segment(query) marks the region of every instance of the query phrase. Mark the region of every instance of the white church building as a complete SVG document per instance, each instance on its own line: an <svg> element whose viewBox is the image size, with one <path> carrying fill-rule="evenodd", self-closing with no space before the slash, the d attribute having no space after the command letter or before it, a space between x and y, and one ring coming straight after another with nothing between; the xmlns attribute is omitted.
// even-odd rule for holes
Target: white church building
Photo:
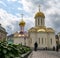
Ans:
<svg viewBox="0 0 60 58"><path fill-rule="evenodd" d="M44 13L40 11L40 9L39 7L39 11L36 13L34 19L35 17L35 26L29 29L28 31L29 37L29 41L30 45L28 46L33 47L34 47L35 42L39 43L38 44L38 48L47 48L45 47L50 48L56 47L56 42L55 35L55 31L51 28L46 28L45 23L45 17Z"/></svg>

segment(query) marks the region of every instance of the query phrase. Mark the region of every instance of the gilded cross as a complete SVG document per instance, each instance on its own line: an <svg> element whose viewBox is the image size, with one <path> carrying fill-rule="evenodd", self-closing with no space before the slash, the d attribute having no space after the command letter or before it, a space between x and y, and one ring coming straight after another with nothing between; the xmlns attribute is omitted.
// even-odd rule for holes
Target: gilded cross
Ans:
<svg viewBox="0 0 60 58"><path fill-rule="evenodd" d="M21 17L23 21L23 14L21 14Z"/></svg>
<svg viewBox="0 0 60 58"><path fill-rule="evenodd" d="M40 11L40 4L39 6L39 13Z"/></svg>

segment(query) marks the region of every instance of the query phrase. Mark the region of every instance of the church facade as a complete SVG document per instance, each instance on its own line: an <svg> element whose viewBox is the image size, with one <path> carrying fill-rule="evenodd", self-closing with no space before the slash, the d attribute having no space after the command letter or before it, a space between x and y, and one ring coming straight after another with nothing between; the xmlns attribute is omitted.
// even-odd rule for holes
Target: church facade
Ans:
<svg viewBox="0 0 60 58"><path fill-rule="evenodd" d="M55 35L55 31L51 28L47 28L45 25L45 17L44 13L40 11L40 8L39 11L36 13L34 19L35 17L35 26L29 29L28 31L29 37L29 41L30 45L28 46L33 47L34 47L35 42L37 42L38 46L38 48L51 48L56 47L56 42Z"/></svg>

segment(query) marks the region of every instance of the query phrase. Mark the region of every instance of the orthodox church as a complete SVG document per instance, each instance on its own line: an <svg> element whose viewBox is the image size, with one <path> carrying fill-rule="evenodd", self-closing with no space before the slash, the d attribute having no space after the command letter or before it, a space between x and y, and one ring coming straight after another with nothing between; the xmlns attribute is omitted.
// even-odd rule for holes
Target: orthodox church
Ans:
<svg viewBox="0 0 60 58"><path fill-rule="evenodd" d="M28 32L30 44L29 46L32 47L34 47L35 42L37 42L38 46L38 48L51 48L56 47L56 42L55 35L55 31L51 28L47 28L45 25L45 17L44 13L40 11L40 9L39 7L39 11L36 13L34 19L35 17L35 26L29 29Z"/></svg>
<svg viewBox="0 0 60 58"><path fill-rule="evenodd" d="M12 40L14 44L20 44L28 46L28 34L25 30L24 32L25 22L23 20L23 16L22 14L22 18L20 22L19 21L20 31L19 32L15 32L14 34L8 36L8 42L10 42L9 45L11 42Z"/></svg>
<svg viewBox="0 0 60 58"><path fill-rule="evenodd" d="M19 44L19 43L30 47L34 48L34 45L37 41L38 47L39 48L51 48L56 47L56 43L55 34L55 30L54 30L51 28L47 28L45 25L45 16L43 12L41 11L40 10L40 6L39 9L37 13L36 13L34 17L35 19L35 26L29 29L28 32L28 33L24 31L25 23L23 20L23 18L20 22L19 25L21 30L19 31L21 32L15 32L12 38L13 38L14 44ZM11 37L11 36L10 35L10 37Z"/></svg>

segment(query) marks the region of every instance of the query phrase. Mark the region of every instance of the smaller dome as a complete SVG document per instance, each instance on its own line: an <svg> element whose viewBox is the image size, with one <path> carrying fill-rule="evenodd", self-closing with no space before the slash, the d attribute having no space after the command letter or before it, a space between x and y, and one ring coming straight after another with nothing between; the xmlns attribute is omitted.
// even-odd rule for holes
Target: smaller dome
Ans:
<svg viewBox="0 0 60 58"><path fill-rule="evenodd" d="M43 12L38 12L35 14L35 18L40 17L46 18L45 17L45 16Z"/></svg>
<svg viewBox="0 0 60 58"><path fill-rule="evenodd" d="M25 26L25 22L23 20L18 24L21 26Z"/></svg>

